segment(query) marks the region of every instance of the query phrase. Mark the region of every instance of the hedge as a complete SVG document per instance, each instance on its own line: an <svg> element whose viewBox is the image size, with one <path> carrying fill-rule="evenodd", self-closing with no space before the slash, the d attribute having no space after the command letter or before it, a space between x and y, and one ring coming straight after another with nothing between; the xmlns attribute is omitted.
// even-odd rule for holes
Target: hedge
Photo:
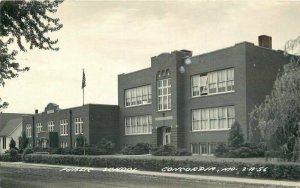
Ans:
<svg viewBox="0 0 300 188"><path fill-rule="evenodd" d="M162 171L162 169L167 172L170 170L178 170L175 172L204 175L223 176L256 178L271 179L300 180L300 164L294 163L254 163L246 162L224 161L212 161L190 160L163 159L155 158L150 159L148 158L117 157L99 156L85 156L63 155L52 155L30 154L25 156L24 161L31 163L40 163L53 164L70 165L109 168L114 168L125 167L139 170L154 171Z"/></svg>
<svg viewBox="0 0 300 188"><path fill-rule="evenodd" d="M16 159L12 159L12 158L9 153L5 153L7 154L0 154L0 161L11 162L16 162L21 161L21 157L22 158L20 154L17 154Z"/></svg>

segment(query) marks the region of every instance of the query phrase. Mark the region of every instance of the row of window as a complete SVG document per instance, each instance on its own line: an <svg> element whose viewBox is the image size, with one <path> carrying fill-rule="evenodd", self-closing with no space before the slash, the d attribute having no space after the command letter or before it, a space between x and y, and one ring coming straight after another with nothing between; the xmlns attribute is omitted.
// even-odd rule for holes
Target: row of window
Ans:
<svg viewBox="0 0 300 188"><path fill-rule="evenodd" d="M191 146L191 153L195 154L206 155L212 155L214 154L216 149L217 143L192 143Z"/></svg>
<svg viewBox="0 0 300 188"><path fill-rule="evenodd" d="M147 104L151 104L152 96L151 85L147 85L145 86L139 87L125 90L125 105L126 107L142 105Z"/></svg>
<svg viewBox="0 0 300 188"><path fill-rule="evenodd" d="M226 130L230 129L232 125L235 120L235 113L234 106L226 106L224 107L219 107L202 109L192 110L192 131L200 131L221 130ZM143 116L125 117L125 135L146 134L152 134L152 115L145 115Z"/></svg>
<svg viewBox="0 0 300 188"><path fill-rule="evenodd" d="M234 91L234 68L222 70L201 74L195 75L191 77L191 93L192 97L202 96L207 95L227 92ZM151 104L152 93L151 92L151 84L146 86L138 87L130 89L125 90L125 107L136 106L146 104ZM171 77L166 79L162 79L157 81L157 105L158 111L163 111L171 109Z"/></svg>
<svg viewBox="0 0 300 188"><path fill-rule="evenodd" d="M129 135L144 134L152 134L152 116L150 115L145 115L143 116L126 117L125 120L125 135Z"/></svg>
<svg viewBox="0 0 300 188"><path fill-rule="evenodd" d="M195 75L191 77L191 89L192 97L200 96L219 93L227 92L235 90L234 89L234 70L232 67L231 69L227 69L213 72L210 72L205 74L201 74Z"/></svg>
<svg viewBox="0 0 300 188"><path fill-rule="evenodd" d="M63 136L68 135L68 129L69 121L66 119L62 120L60 120L60 135ZM82 134L83 132L83 120L80 116L79 118L75 118L75 134ZM31 124L27 124L26 127L26 136L28 137L32 137L32 126ZM48 132L54 132L54 125L55 127L54 121L49 121L47 122ZM42 132L42 128L43 128L41 123L36 123L36 133L38 136L38 133Z"/></svg>
<svg viewBox="0 0 300 188"><path fill-rule="evenodd" d="M192 131L214 130L223 130L230 129L235 119L235 113L234 106L227 106L223 107L219 107L202 109L193 110L192 113Z"/></svg>

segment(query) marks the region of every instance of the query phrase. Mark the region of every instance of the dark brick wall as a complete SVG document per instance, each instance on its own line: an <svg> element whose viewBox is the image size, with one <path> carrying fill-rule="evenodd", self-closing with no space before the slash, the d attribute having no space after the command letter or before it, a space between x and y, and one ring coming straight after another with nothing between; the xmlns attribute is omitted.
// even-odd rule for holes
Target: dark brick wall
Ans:
<svg viewBox="0 0 300 188"><path fill-rule="evenodd" d="M119 124L118 131L119 131L118 138L119 136L118 143L119 147L122 148L126 145L133 145L140 142L152 142L152 134L142 135L125 135L125 117L145 115L152 115L152 119L155 111L155 104L152 98L152 104L148 104L140 106L134 107L125 107L125 90L136 87L147 85L152 85L152 97L153 99L153 94L156 83L152 83L152 73L150 68L144 69L139 71L127 74L122 74L118 76L118 93L119 115L119 121L118 126Z"/></svg>
<svg viewBox="0 0 300 188"><path fill-rule="evenodd" d="M199 56L192 57L192 64L186 66L186 72L184 75L184 89L185 93L184 104L184 114L185 120L183 125L185 128L185 147L190 148L190 143L222 142L226 142L229 131L212 131L192 132L192 110L202 108L207 108L225 106L235 106L235 111L236 119L241 125L245 134L247 124L246 113L246 90L245 86L246 82L245 51L245 44L243 43L235 46ZM192 98L191 93L191 76L201 73L216 71L229 68L234 68L235 85L234 86L235 90L234 92L197 97Z"/></svg>
<svg viewBox="0 0 300 188"><path fill-rule="evenodd" d="M90 114L89 112L90 126L89 133L90 139L90 143L93 144L97 144L103 138L115 142L113 143L117 143L118 135L119 131L118 130L118 121L119 111L118 106L110 105L90 105L89 107Z"/></svg>
<svg viewBox="0 0 300 188"><path fill-rule="evenodd" d="M48 121L54 121L54 132L58 132L59 143L59 147L61 142L68 142L68 146L69 148L72 139L72 147L76 146L75 145L76 139L78 135L75 135L75 118L81 117L83 121L83 132L88 144L96 144L104 137L116 142L114 139L116 134L118 118L118 107L111 105L95 105L89 104L83 106L55 111L56 112L48 114L45 112L41 113L23 117L23 130L26 131L26 125L29 124L33 125L33 116L34 118L34 134L36 131L36 124L41 122L42 126L42 131L48 131ZM68 135L64 136L60 136L60 120L63 120L66 119L69 121L68 128ZM34 138L29 138L31 145ZM71 137L70 135L70 131L72 132ZM36 134L33 135L36 136Z"/></svg>
<svg viewBox="0 0 300 188"><path fill-rule="evenodd" d="M273 88L274 82L279 72L283 72L283 65L289 62L289 57L284 55L282 51L277 51L266 48L253 46L254 45L247 45L246 52L246 66L247 70L246 73L247 81L246 79L247 101L247 115L253 110L255 105L259 106L258 105L264 101L266 95L270 95ZM247 137L249 138L250 128L248 126ZM249 114L247 117L249 123Z"/></svg>

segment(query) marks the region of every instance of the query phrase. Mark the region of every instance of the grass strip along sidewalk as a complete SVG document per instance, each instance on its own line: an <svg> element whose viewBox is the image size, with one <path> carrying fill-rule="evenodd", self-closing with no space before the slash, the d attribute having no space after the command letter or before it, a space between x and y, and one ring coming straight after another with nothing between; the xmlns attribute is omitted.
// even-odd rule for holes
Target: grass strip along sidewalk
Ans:
<svg viewBox="0 0 300 188"><path fill-rule="evenodd" d="M24 157L24 162L33 163L37 163L80 166L92 167L109 168L129 168L146 171L167 172L190 174L219 176L238 177L242 177L262 179L267 179L296 180L300 180L300 163L257 162L221 160L199 160L191 158L183 159L167 157L161 157L157 158L155 157L113 156L86 156L64 155L29 154Z"/></svg>

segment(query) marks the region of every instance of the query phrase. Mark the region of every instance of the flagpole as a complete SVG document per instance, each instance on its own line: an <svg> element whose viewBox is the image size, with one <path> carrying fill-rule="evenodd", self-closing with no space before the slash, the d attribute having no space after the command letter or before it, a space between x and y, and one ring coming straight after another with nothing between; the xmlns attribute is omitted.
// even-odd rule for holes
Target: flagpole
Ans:
<svg viewBox="0 0 300 188"><path fill-rule="evenodd" d="M83 70L82 80L82 84L83 98L83 107L84 105L84 89L86 85L86 81L84 69Z"/></svg>
<svg viewBox="0 0 300 188"><path fill-rule="evenodd" d="M84 87L83 89L83 107L84 105Z"/></svg>

